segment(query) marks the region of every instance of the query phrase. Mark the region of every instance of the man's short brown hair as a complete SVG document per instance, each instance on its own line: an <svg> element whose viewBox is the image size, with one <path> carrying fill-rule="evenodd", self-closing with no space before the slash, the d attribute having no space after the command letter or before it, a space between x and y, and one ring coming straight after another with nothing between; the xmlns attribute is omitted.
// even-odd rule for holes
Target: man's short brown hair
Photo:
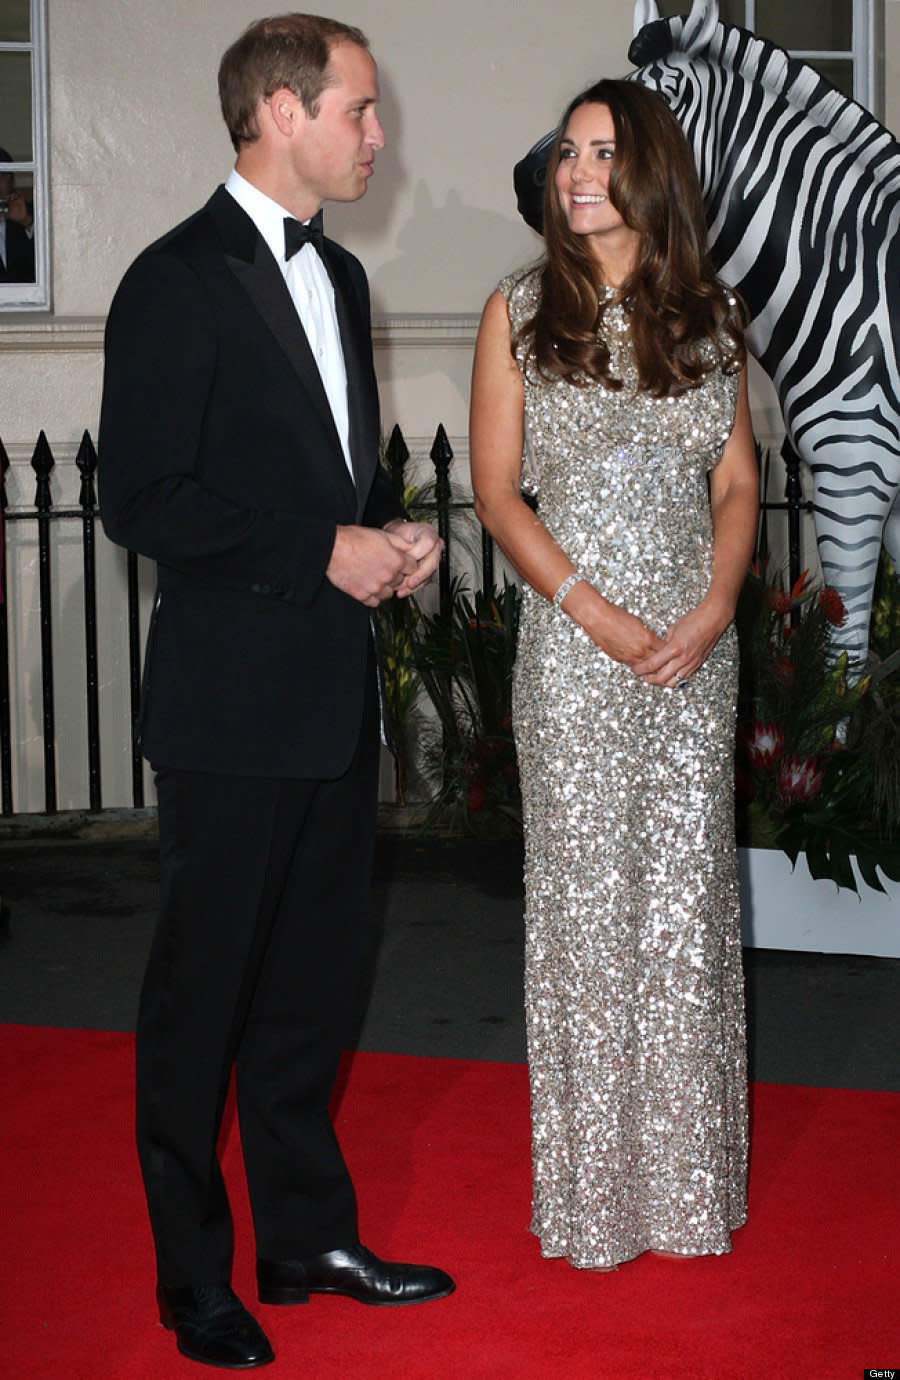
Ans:
<svg viewBox="0 0 900 1380"><path fill-rule="evenodd" d="M226 51L220 63L218 78L220 100L223 117L236 151L259 138L257 110L260 103L282 87L292 91L312 119L318 112L318 100L326 84L326 71L333 48L341 43L352 43L368 51L369 39L358 29L335 20L313 15L293 13L255 21Z"/></svg>

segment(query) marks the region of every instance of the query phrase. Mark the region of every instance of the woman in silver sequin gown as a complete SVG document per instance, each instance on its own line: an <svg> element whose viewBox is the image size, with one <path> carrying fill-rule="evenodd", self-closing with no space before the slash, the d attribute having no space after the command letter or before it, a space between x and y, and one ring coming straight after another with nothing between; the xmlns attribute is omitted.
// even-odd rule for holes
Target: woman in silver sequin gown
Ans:
<svg viewBox="0 0 900 1380"><path fill-rule="evenodd" d="M732 616L753 543L757 488L737 307L706 261L702 203L687 145L663 101L632 83L603 82L573 102L561 125L548 172L544 217L547 258L537 269L505 279L484 310L473 379L472 463L477 512L525 580L514 698L526 839L526 1001L533 1132L533 1220L543 1253L584 1268L610 1269L646 1251L681 1257L729 1252L731 1232L745 1221L746 1087L743 993L733 820L733 746L737 651ZM529 480L539 495L537 518L520 497ZM588 319L561 333L588 295Z"/></svg>

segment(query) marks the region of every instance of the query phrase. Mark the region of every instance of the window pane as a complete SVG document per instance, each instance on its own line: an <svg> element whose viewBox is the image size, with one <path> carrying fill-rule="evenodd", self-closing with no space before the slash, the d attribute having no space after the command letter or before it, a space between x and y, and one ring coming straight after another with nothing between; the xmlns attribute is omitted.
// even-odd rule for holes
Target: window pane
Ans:
<svg viewBox="0 0 900 1380"><path fill-rule="evenodd" d="M756 0L754 30L784 48L804 50L816 49L849 51L852 47L853 0L778 0ZM719 17L725 23L746 27L746 0L719 0ZM686 14L690 7L689 0L659 0L658 8L663 19Z"/></svg>
<svg viewBox="0 0 900 1380"><path fill-rule="evenodd" d="M836 60L805 59L816 71L846 96L854 100L854 75L852 61L835 59Z"/></svg>
<svg viewBox="0 0 900 1380"><path fill-rule="evenodd" d="M725 23L745 27L745 5L744 0L719 0L719 18ZM662 19L686 15L690 8L689 0L659 0L658 7Z"/></svg>
<svg viewBox="0 0 900 1380"><path fill-rule="evenodd" d="M0 42L29 42L31 37L30 28L30 0L0 0Z"/></svg>
<svg viewBox="0 0 900 1380"><path fill-rule="evenodd" d="M8 152L12 161L32 161L32 142L31 119L32 106L31 85L31 54L26 52L0 52L0 138L0 146Z"/></svg>
<svg viewBox="0 0 900 1380"><path fill-rule="evenodd" d="M719 15L722 22L740 27L746 27L746 11L744 0L720 0L719 7Z"/></svg>
<svg viewBox="0 0 900 1380"><path fill-rule="evenodd" d="M783 0L756 0L755 31L787 49L808 50L812 49L848 51L852 49L852 0L795 0L789 5Z"/></svg>

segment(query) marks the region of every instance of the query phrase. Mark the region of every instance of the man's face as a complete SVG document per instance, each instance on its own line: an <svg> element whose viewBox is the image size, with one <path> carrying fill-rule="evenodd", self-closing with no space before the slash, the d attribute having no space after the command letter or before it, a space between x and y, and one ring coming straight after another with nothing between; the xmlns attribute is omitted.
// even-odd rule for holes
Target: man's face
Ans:
<svg viewBox="0 0 900 1380"><path fill-rule="evenodd" d="M384 135L375 111L378 94L376 66L368 52L355 44L345 41L332 49L327 71L330 81L321 94L315 119L303 114L302 137L297 140L293 152L293 170L304 191L314 195L318 203L326 200L349 202L362 197L373 171L375 152L384 146Z"/></svg>

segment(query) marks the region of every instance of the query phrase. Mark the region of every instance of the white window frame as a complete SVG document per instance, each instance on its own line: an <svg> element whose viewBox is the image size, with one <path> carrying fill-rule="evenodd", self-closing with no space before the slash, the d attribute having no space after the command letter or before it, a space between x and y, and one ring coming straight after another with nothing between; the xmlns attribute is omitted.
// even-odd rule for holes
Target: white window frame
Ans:
<svg viewBox="0 0 900 1380"><path fill-rule="evenodd" d="M830 50L811 48L789 50L792 57L809 62L817 60L843 60L853 63L853 97L879 119L884 113L880 108L880 84L878 80L878 64L876 58L876 26L875 6L878 0L852 0L852 50ZM745 28L755 31L756 0L745 0Z"/></svg>
<svg viewBox="0 0 900 1380"><path fill-rule="evenodd" d="M27 52L31 53L32 139L32 161L11 163L7 170L31 175L34 199L35 283L0 283L0 312L49 310L51 305L49 271L50 219L48 165L48 109L46 0L30 0L30 42L0 42L0 52Z"/></svg>

